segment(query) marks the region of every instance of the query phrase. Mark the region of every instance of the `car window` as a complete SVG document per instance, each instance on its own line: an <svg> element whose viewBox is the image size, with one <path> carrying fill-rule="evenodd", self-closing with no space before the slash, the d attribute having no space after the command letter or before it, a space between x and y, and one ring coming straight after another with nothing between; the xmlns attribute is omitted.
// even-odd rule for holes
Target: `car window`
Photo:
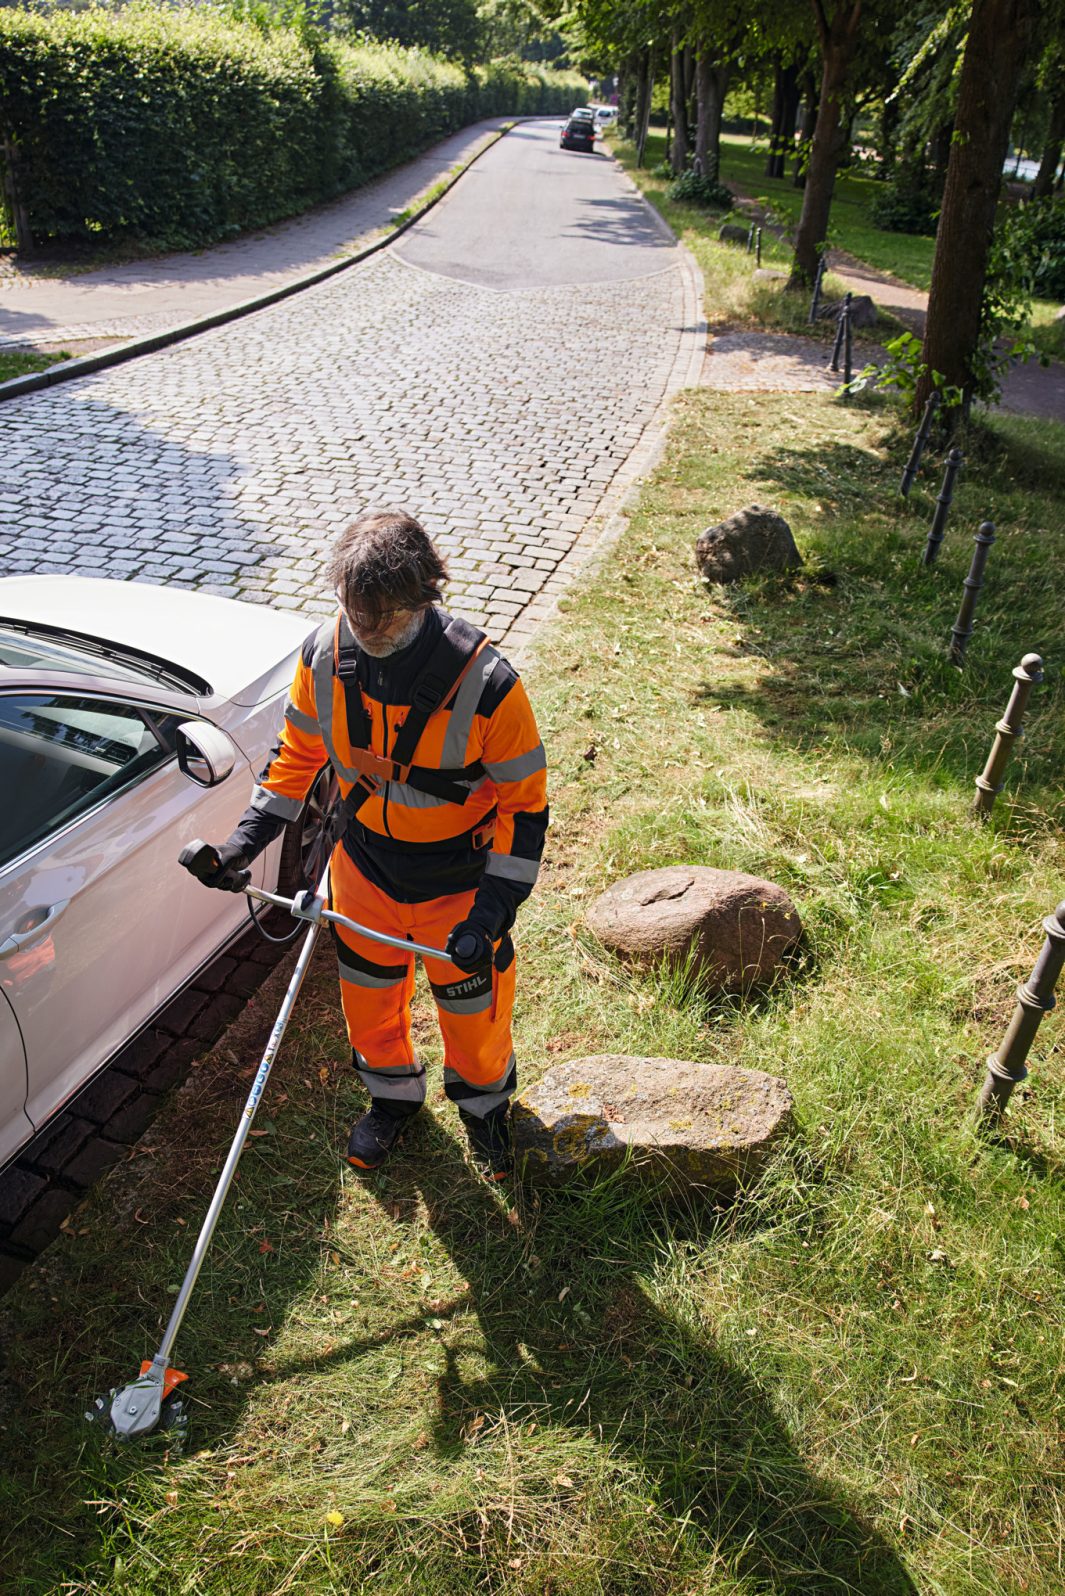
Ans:
<svg viewBox="0 0 1065 1596"><path fill-rule="evenodd" d="M176 717L154 716L134 706L118 705L84 697L27 693L0 696L0 791L5 796L0 807L0 867L104 798L164 761L172 748Z"/></svg>

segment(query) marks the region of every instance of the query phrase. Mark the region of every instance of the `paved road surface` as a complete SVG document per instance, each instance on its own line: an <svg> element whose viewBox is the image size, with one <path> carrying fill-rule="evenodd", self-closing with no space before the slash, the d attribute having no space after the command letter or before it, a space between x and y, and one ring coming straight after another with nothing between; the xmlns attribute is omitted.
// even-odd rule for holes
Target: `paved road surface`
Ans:
<svg viewBox="0 0 1065 1596"><path fill-rule="evenodd" d="M594 541L601 502L652 425L669 388L697 378L702 348L695 284L686 259L660 229L613 160L562 152L554 121L521 127L493 147L430 216L395 247L296 298L156 355L0 406L0 558L8 571L71 571L185 585L318 614L329 604L321 573L326 548L344 523L366 505L399 504L421 516L452 560L452 606L511 645L529 635ZM550 282L557 262L582 281Z"/></svg>

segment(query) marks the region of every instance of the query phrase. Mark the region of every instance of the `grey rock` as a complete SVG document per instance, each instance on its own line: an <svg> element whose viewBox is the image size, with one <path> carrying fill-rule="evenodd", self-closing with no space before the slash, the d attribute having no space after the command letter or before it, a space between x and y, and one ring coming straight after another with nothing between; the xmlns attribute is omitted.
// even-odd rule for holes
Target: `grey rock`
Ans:
<svg viewBox="0 0 1065 1596"><path fill-rule="evenodd" d="M875 301L869 295L852 295L850 320L852 329L862 329L874 326L879 318ZM818 307L818 318L837 320L841 311L842 300L823 300Z"/></svg>
<svg viewBox="0 0 1065 1596"><path fill-rule="evenodd" d="M703 579L710 583L726 584L763 571L779 571L802 566L803 562L788 524L782 516L768 507L752 504L701 533L695 545L696 560Z"/></svg>
<svg viewBox="0 0 1065 1596"><path fill-rule="evenodd" d="M755 281L787 281L789 274L785 270L763 267L757 267L752 275Z"/></svg>
<svg viewBox="0 0 1065 1596"><path fill-rule="evenodd" d="M747 244L750 228L734 223L725 223L720 227L718 236L721 241Z"/></svg>
<svg viewBox="0 0 1065 1596"><path fill-rule="evenodd" d="M606 948L641 964L650 964L665 959L681 965L691 959L694 972L705 986L721 992L740 992L769 983L802 933L800 917L788 894L779 886L746 873L685 865L641 872L616 883L590 905L586 923Z"/></svg>
<svg viewBox="0 0 1065 1596"><path fill-rule="evenodd" d="M640 1185L666 1192L701 1190L725 1196L748 1184L774 1143L790 1124L794 1104L784 1080L759 1071L690 1061L607 1054L582 1058L558 1065L513 1101L512 1121L517 1168L534 1183L559 1184L580 1174L609 1173L630 1157L632 1173Z"/></svg>

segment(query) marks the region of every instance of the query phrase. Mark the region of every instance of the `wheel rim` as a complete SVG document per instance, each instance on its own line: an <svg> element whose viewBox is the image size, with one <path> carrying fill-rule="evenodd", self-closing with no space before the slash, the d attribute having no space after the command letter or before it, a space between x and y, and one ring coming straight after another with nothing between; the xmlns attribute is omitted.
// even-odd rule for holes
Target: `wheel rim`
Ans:
<svg viewBox="0 0 1065 1596"><path fill-rule="evenodd" d="M334 772L328 767L319 774L307 798L301 822L300 849L300 867L304 885L312 890L318 886L327 861L328 827L333 809L339 798L339 788Z"/></svg>

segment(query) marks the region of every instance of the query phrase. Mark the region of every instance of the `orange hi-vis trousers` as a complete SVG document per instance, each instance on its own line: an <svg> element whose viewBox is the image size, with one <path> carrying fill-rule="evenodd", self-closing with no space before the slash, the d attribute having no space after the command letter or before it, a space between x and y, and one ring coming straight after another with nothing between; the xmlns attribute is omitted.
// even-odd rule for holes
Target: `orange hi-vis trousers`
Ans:
<svg viewBox="0 0 1065 1596"><path fill-rule="evenodd" d="M406 958L398 951L335 925L342 1004L356 1072L373 1097L412 1112L426 1099L425 1068L416 1058L412 1046L410 1005L415 983L414 953ZM464 1112L483 1117L506 1101L515 1089L516 1075L511 1029L515 980L515 960L507 938L508 965L468 974L444 958L423 960L444 1036L444 1091ZM452 928L467 915L476 895L472 890L415 904L397 902L367 879L339 844L332 855L330 870L332 908L372 929L442 949Z"/></svg>

